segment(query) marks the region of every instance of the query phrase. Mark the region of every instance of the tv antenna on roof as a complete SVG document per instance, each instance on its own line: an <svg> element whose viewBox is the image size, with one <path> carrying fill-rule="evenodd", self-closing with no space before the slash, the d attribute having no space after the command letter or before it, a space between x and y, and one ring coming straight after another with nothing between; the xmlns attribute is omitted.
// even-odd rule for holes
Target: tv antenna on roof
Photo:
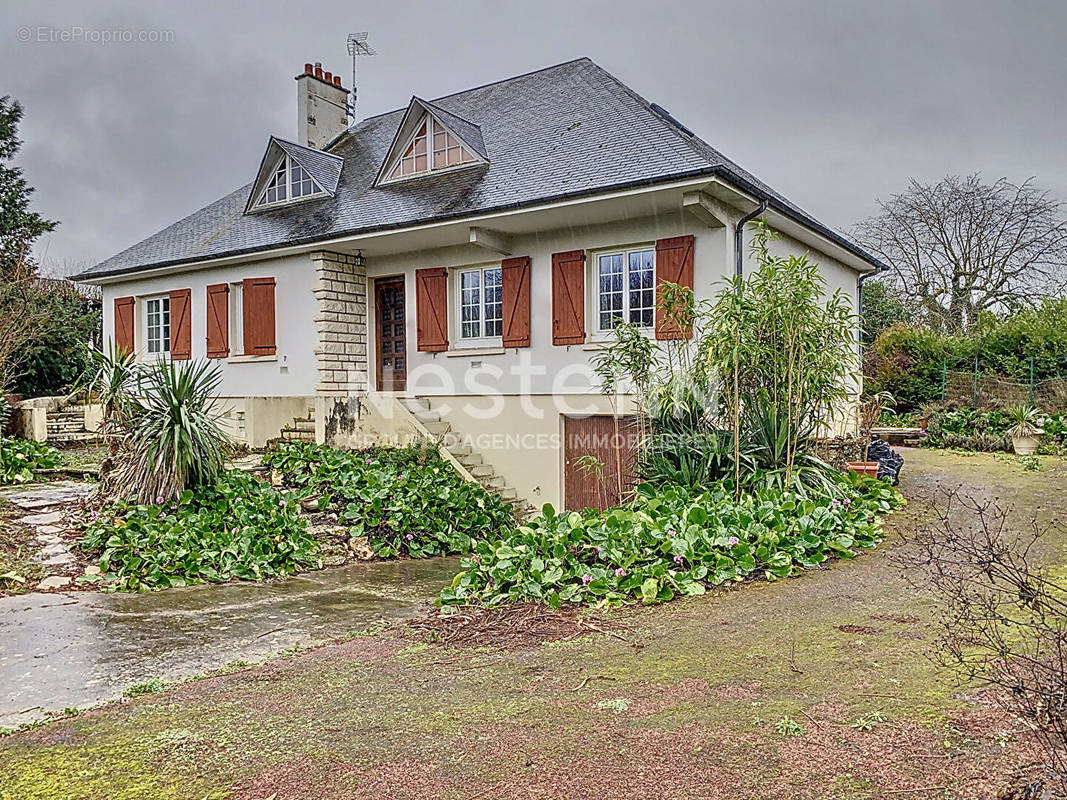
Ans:
<svg viewBox="0 0 1067 800"><path fill-rule="evenodd" d="M347 40L347 50L352 59L352 123L354 124L358 121L357 110L357 62L359 56L372 56L377 53L367 42L368 32L349 33Z"/></svg>

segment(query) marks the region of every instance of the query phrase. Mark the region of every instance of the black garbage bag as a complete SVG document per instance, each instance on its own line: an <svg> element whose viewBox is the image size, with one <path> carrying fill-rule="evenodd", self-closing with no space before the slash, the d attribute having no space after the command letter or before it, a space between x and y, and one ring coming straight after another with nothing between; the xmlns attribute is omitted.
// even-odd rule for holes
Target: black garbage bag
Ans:
<svg viewBox="0 0 1067 800"><path fill-rule="evenodd" d="M890 447L888 443L878 437L873 437L868 448L868 460L879 462L878 477L890 480L893 485L897 485L899 481L899 476L904 463L903 457Z"/></svg>

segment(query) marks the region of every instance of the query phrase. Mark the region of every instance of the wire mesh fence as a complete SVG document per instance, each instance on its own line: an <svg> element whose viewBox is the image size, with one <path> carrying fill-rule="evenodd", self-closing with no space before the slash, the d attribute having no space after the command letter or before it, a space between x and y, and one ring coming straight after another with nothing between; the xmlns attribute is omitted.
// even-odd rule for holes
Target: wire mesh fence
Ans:
<svg viewBox="0 0 1067 800"><path fill-rule="evenodd" d="M996 375L982 374L976 370L945 370L943 377L942 397L944 401L956 405L967 406L984 410L1000 409L1015 405L1032 405L1042 411L1053 413L1067 412L1067 378L1019 381Z"/></svg>

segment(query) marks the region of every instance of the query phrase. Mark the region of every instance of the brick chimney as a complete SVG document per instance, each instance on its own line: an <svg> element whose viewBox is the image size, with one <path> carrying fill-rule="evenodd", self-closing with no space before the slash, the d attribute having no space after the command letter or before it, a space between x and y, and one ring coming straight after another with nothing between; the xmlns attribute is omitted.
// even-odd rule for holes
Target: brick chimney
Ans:
<svg viewBox="0 0 1067 800"><path fill-rule="evenodd" d="M349 92L342 86L340 76L322 70L321 63L305 63L303 73L296 77L298 92L298 142L314 148L320 149L346 130L348 126L348 106Z"/></svg>

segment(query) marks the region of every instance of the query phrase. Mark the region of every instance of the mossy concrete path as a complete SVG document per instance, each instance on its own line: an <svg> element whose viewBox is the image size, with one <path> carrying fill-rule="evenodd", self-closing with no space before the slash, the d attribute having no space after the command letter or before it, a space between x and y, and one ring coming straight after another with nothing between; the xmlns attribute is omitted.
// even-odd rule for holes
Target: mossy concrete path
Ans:
<svg viewBox="0 0 1067 800"><path fill-rule="evenodd" d="M1016 462L932 452L909 452L903 489L913 502L889 521L890 535L878 550L789 580L755 584L619 615L624 629L523 648L450 648L393 630L361 636L242 671L191 682L0 738L0 799L5 800L267 800L427 798L454 800L616 799L817 798L992 798L1013 766L1031 759L1022 725L998 712L990 697L974 687L958 686L931 663L930 603L903 580L890 554L930 519L923 502L943 483L1015 503L1017 524L1029 513L1062 514L1066 505L1067 463L1043 458L1041 472L1027 473ZM1045 543L1044 557L1062 565L1065 539L1061 531Z"/></svg>
<svg viewBox="0 0 1067 800"><path fill-rule="evenodd" d="M16 727L55 711L95 704L119 697L125 689L152 679L177 680L209 671L235 661L256 662L288 649L323 642L380 621L409 617L421 602L433 597L458 568L456 559L429 560L353 565L270 582L203 585L146 594L106 594L94 592L36 593L0 599L0 727Z"/></svg>

